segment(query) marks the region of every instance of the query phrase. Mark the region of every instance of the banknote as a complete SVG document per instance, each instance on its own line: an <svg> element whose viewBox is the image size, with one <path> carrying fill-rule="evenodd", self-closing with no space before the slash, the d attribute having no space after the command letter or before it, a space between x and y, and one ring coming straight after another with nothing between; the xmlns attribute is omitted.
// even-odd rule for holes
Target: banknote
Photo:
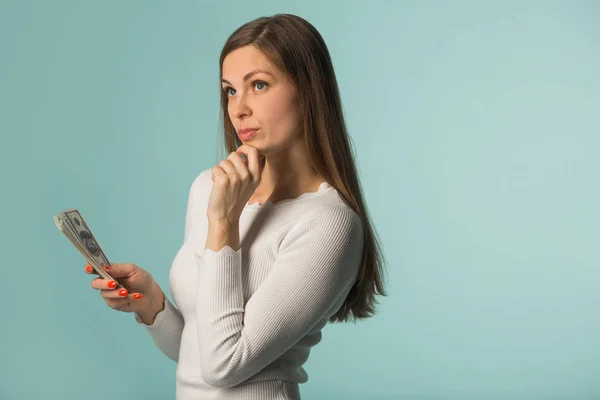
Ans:
<svg viewBox="0 0 600 400"><path fill-rule="evenodd" d="M109 273L101 267L112 265L99 245L91 230L77 209L68 209L53 217L57 227L63 234L84 257L98 275L105 279L116 281L118 287L124 288L122 282L118 279L111 277Z"/></svg>

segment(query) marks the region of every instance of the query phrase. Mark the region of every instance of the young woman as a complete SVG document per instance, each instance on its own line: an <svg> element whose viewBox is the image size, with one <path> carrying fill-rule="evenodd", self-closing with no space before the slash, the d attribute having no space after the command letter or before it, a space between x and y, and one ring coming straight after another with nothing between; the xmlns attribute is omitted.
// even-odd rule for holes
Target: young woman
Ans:
<svg viewBox="0 0 600 400"><path fill-rule="evenodd" d="M112 282L97 278L92 283L112 309L133 313L137 322L145 327L158 347L167 356L177 362L176 398L180 400L205 399L300 399L299 384L309 380L303 366L312 347L321 341L321 329L329 322L342 322L374 316L377 295L384 295L383 258L361 194L361 189L345 124L335 75L327 47L318 31L304 19L287 13L257 19L240 27L228 39L220 56L221 92L225 146L230 155L216 166L201 172L190 186L183 245L175 258L169 274L173 304L148 272L133 264L114 264L109 270L114 277L121 279L128 290L116 291Z"/></svg>

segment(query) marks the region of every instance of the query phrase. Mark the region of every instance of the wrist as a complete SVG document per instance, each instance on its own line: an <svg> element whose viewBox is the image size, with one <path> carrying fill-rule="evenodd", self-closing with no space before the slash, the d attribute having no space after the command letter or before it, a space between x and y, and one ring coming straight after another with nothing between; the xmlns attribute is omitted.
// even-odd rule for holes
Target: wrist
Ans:
<svg viewBox="0 0 600 400"><path fill-rule="evenodd" d="M138 313L146 325L151 325L154 323L156 317L160 312L164 310L166 298L162 290L157 283L149 294L149 304L147 308L138 312Z"/></svg>
<svg viewBox="0 0 600 400"><path fill-rule="evenodd" d="M164 305L166 299L163 291L158 284L155 283L155 287L153 295L151 295L151 302L150 300L151 305L150 309L151 309L157 314L164 309L165 305L165 303Z"/></svg>
<svg viewBox="0 0 600 400"><path fill-rule="evenodd" d="M214 229L223 230L228 230L237 229L239 226L239 218L237 219L231 220L227 218L223 218L211 216L208 216L208 226Z"/></svg>
<svg viewBox="0 0 600 400"><path fill-rule="evenodd" d="M239 222L234 222L217 219L209 219L208 233L205 248L217 252L226 246L231 246L234 250L238 250L240 246L239 239Z"/></svg>

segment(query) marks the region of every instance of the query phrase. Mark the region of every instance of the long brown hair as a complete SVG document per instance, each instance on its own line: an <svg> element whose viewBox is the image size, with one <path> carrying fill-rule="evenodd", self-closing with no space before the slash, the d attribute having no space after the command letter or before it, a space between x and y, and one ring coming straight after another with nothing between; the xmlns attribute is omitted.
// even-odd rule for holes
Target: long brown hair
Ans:
<svg viewBox="0 0 600 400"><path fill-rule="evenodd" d="M384 286L382 250L371 222L363 199L361 187L354 160L354 154L344 119L338 86L328 49L320 33L306 20L292 14L277 14L270 17L260 17L241 26L228 38L221 52L219 68L221 77L224 58L233 50L250 45L261 51L271 63L292 80L298 90L304 142L314 169L321 176L342 195L346 202L361 218L364 230L364 244L362 262L357 279L342 306L328 321L343 322L371 317L375 314L377 301L376 295L387 296ZM225 148L229 153L233 152L241 145L227 113L228 97L221 89L221 118L223 123Z"/></svg>

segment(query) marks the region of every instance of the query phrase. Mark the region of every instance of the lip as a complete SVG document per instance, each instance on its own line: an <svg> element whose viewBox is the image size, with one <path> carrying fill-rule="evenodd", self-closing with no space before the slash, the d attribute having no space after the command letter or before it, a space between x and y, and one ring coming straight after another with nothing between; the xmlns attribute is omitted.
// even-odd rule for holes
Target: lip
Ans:
<svg viewBox="0 0 600 400"><path fill-rule="evenodd" d="M256 134L259 129L260 128L251 128L247 129L242 129L238 131L238 136L239 136L241 140L247 140L251 138L256 135Z"/></svg>
<svg viewBox="0 0 600 400"><path fill-rule="evenodd" d="M251 131L257 130L260 128L244 128L246 129L242 129L238 130L238 133L243 134L245 134Z"/></svg>

